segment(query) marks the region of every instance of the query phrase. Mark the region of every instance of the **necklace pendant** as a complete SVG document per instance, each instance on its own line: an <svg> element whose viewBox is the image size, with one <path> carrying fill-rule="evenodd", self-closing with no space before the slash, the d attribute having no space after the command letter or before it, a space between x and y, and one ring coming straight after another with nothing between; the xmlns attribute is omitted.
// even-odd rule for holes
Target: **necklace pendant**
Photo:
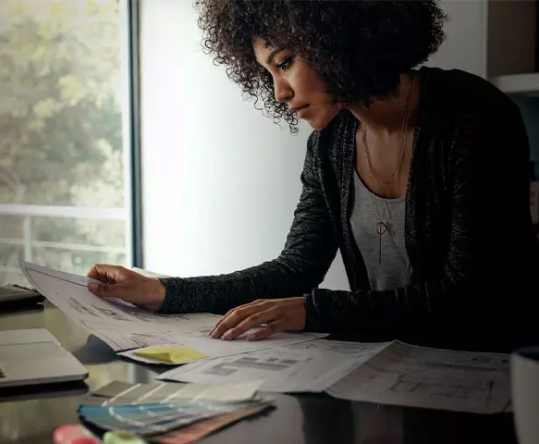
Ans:
<svg viewBox="0 0 539 444"><path fill-rule="evenodd" d="M387 231L387 226L383 221L379 221L376 225L376 231L379 236L379 262L381 265L382 259L382 235L386 233Z"/></svg>

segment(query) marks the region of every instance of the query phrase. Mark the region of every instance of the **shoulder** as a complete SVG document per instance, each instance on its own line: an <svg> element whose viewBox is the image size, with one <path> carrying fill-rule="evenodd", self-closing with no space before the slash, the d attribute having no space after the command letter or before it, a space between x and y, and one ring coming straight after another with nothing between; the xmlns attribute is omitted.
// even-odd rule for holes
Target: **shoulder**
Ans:
<svg viewBox="0 0 539 444"><path fill-rule="evenodd" d="M455 69L453 70L433 70L428 73L434 75L429 85L429 113L433 116L431 121L438 121L434 126L432 149L441 151L451 164L472 165L479 171L487 170L494 176L507 176L507 171L516 174L520 171L525 174L524 169L527 165L529 154L529 145L526 129L519 106L507 95L485 79L464 71Z"/></svg>
<svg viewBox="0 0 539 444"><path fill-rule="evenodd" d="M424 68L420 71L424 71L425 85L425 98L430 108L436 111L433 115L441 116L446 125L457 127L469 125L492 125L512 119L520 119L520 111L517 104L508 96L491 83L479 76L459 69L444 70L439 68Z"/></svg>

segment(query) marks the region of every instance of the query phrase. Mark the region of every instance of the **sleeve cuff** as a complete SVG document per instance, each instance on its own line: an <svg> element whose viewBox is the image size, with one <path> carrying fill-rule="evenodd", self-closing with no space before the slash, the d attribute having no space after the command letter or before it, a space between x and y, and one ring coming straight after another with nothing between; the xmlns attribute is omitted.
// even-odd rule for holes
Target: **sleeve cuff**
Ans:
<svg viewBox="0 0 539 444"><path fill-rule="evenodd" d="M166 290L164 302L157 312L163 314L169 314L180 313L184 312L184 309L182 301L180 297L181 293L181 280L177 278L160 278L159 281L164 285Z"/></svg>
<svg viewBox="0 0 539 444"><path fill-rule="evenodd" d="M306 322L304 330L310 332L324 332L324 328L322 321L321 316L317 307L314 294L315 290L314 289L311 293L306 295L305 298Z"/></svg>

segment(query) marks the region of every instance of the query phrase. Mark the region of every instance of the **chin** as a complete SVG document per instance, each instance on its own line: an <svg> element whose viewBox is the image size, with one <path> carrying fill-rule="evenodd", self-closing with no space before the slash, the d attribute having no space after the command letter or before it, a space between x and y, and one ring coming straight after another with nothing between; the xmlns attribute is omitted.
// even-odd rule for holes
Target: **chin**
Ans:
<svg viewBox="0 0 539 444"><path fill-rule="evenodd" d="M312 129L317 130L322 130L331 123L331 122L339 113L343 106L336 107L332 106L330 107L326 107L322 109L318 108L312 115L305 116L304 120L310 125Z"/></svg>
<svg viewBox="0 0 539 444"><path fill-rule="evenodd" d="M327 116L319 117L315 116L308 118L304 120L315 130L320 130L324 129L327 125L329 125L335 116L335 115L331 116Z"/></svg>

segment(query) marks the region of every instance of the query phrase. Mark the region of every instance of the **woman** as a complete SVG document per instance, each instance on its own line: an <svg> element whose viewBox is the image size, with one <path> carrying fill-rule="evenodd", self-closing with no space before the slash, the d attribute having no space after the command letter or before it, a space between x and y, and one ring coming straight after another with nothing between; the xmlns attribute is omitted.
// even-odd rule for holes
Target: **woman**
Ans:
<svg viewBox="0 0 539 444"><path fill-rule="evenodd" d="M207 49L246 93L263 100L264 110L275 118L283 118L294 131L299 118L304 119L315 129L309 138L302 179L303 190L285 247L278 259L228 275L194 278L148 279L120 267L96 265L88 275L106 283L89 287L97 295L119 297L142 307L164 313L206 311L226 313L210 334L230 340L261 325L248 339L261 339L283 330L303 330L362 334L363 338L395 338L455 346L496 341L511 346L528 338L523 321L520 329L512 328L530 310L534 292L532 277L539 255L539 245L532 229L529 207L529 144L519 109L510 99L485 80L463 71L419 67L438 49L443 40L443 13L434 1L275 1L197 0ZM340 249L352 291L334 291L317 288Z"/></svg>

